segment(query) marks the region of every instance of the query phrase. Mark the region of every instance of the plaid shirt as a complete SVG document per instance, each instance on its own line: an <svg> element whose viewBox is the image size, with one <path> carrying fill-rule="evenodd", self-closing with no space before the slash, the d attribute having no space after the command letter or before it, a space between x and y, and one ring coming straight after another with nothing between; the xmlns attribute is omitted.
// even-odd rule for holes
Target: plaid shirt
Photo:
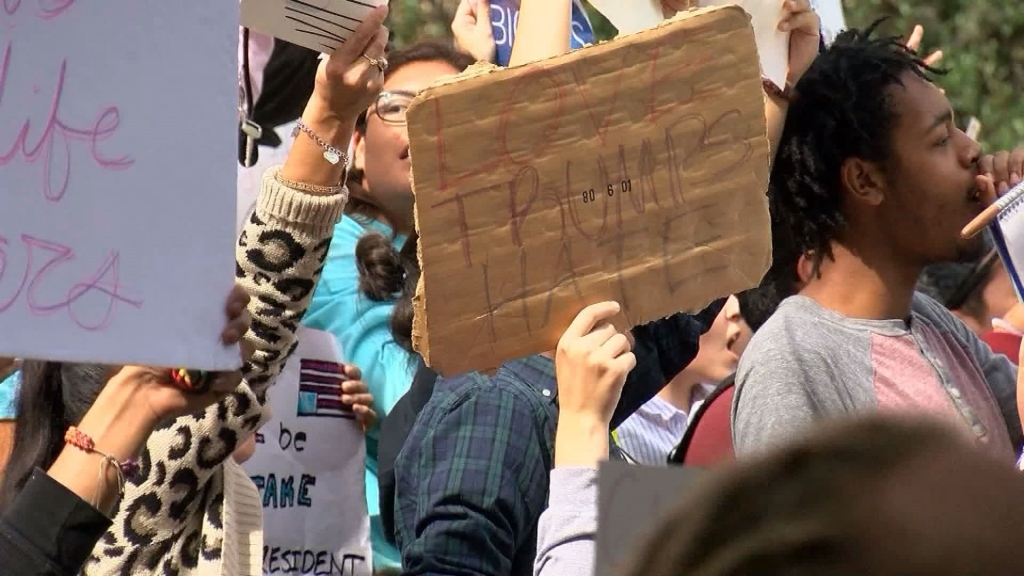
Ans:
<svg viewBox="0 0 1024 576"><path fill-rule="evenodd" d="M537 356L505 363L490 380L476 373L437 380L432 398L422 410L395 463L396 489L395 513L398 545L402 552L403 576L531 576L536 552L537 522L547 504L557 412L557 388L552 360ZM615 427L652 397L695 357L699 335L709 327L724 301L717 302L697 316L680 314L634 329L638 365L628 380L611 426Z"/></svg>

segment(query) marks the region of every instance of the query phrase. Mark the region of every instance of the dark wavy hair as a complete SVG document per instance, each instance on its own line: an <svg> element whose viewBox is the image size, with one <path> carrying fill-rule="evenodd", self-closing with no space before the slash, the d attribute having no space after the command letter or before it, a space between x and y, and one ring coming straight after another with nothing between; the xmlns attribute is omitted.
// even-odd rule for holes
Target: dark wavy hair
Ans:
<svg viewBox="0 0 1024 576"><path fill-rule="evenodd" d="M412 351L412 329L413 311L412 300L419 275L419 268L417 252L418 237L414 234L409 237L400 251L396 250L391 239L379 233L369 232L360 239L356 247L356 261L360 276L359 288L369 298L376 301L395 301L390 324L393 337L405 350ZM475 62L474 58L453 48L449 44L438 42L423 42L389 54L389 66L386 78L403 67L418 62L445 62L461 72ZM351 197L345 211L348 215L376 218L380 211L363 197ZM363 173L354 170L349 178L350 186L357 186L363 181ZM364 113L357 124L357 130L364 134L366 130L366 117Z"/></svg>
<svg viewBox="0 0 1024 576"><path fill-rule="evenodd" d="M51 466L64 446L63 437L68 426L78 424L92 405L108 380L109 369L101 365L25 360L21 368L21 382L17 396L14 438L10 456L0 484L0 511L7 509L24 487L35 468L46 470Z"/></svg>
<svg viewBox="0 0 1024 576"><path fill-rule="evenodd" d="M842 210L843 195L840 172L843 163L850 158L859 158L884 165L892 155L891 136L896 117L892 104L891 87L903 85L902 76L908 72L928 81L944 71L929 67L897 37L873 37L873 33L883 20L879 20L865 30L849 30L840 34L832 45L822 52L794 88L795 95L790 105L769 185L769 202L773 217L791 234L795 249L802 253L811 253L815 274L824 258L832 258L831 244L847 225Z"/></svg>

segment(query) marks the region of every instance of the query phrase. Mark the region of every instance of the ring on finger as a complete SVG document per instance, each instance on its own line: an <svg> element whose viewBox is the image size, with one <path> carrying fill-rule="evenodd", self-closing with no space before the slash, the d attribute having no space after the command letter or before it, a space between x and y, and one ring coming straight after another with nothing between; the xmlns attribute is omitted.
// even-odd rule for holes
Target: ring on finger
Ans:
<svg viewBox="0 0 1024 576"><path fill-rule="evenodd" d="M386 58L382 56L381 58L377 59L371 57L365 54L362 54L362 57L366 59L370 64L379 69L382 74L385 73L388 67L388 62Z"/></svg>

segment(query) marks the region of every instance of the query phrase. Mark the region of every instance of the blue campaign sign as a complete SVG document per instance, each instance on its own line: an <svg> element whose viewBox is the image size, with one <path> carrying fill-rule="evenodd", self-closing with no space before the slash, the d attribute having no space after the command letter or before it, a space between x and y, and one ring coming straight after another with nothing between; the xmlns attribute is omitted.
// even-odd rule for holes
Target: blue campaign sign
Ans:
<svg viewBox="0 0 1024 576"><path fill-rule="evenodd" d="M493 33L497 49L496 56L496 65L507 66L509 61L519 15L520 0L491 0L491 18ZM574 50L594 42L594 31L584 8L578 0L573 0L572 25L570 47Z"/></svg>

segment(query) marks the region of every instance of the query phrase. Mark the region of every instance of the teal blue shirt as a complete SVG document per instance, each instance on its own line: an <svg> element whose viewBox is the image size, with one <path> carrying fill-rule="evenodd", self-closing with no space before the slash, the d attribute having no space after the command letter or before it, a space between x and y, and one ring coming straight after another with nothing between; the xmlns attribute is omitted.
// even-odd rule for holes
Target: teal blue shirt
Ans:
<svg viewBox="0 0 1024 576"><path fill-rule="evenodd" d="M410 388L416 365L412 356L395 342L390 331L389 322L394 306L394 301L374 302L358 289L359 278L354 249L359 239L368 232L377 231L391 239L394 231L376 220L358 221L346 215L335 228L322 276L302 324L333 334L339 343L345 361L360 368L365 382L373 396L379 423ZM377 469L378 423L368 432L366 441L367 453L365 478L367 503L371 522L371 538L374 569L400 567L400 553L385 540L380 520ZM396 250L401 248L407 237L398 234L393 241Z"/></svg>
<svg viewBox="0 0 1024 576"><path fill-rule="evenodd" d="M15 402L18 390L20 386L20 371L16 371L0 383L0 420L7 419L14 419L16 415L16 407Z"/></svg>

